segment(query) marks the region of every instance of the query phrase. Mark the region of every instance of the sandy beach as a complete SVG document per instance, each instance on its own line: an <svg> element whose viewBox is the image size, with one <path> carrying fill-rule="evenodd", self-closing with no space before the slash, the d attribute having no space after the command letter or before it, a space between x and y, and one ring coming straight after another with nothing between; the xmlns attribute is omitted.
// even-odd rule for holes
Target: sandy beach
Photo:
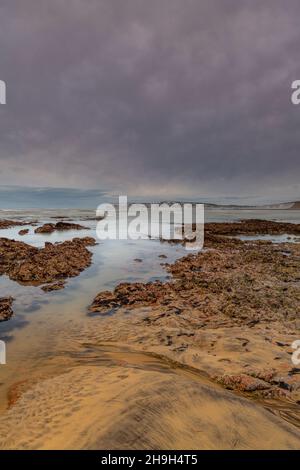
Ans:
<svg viewBox="0 0 300 470"><path fill-rule="evenodd" d="M283 222L249 220L244 222L210 223L206 225L205 248L199 253L187 254L182 246L157 241L156 263L166 274L164 280L113 283L114 287L82 298L86 313L74 322L76 306L65 317L63 308L55 314L58 306L51 306L51 299L68 294L69 276L75 277L93 263L93 257L88 250L103 250L105 245L89 248L94 231L89 229L90 237L80 248L82 255L69 273L59 262L60 274L45 278L41 269L40 283L27 275L26 282L10 273L35 273L39 263L46 255L48 266L54 266L58 250L64 251L64 245L36 249L28 264L28 251L23 242L0 241L16 254L6 258L6 272L26 289L38 289L48 297L48 309L58 332L46 340L36 332L34 347L25 340L21 350L30 352L23 362L23 371L11 369L2 385L7 398L1 403L0 428L0 449L181 449L298 449L300 440L300 370L291 361L293 340L299 339L299 294L300 225ZM58 277L65 279L62 292L42 291L45 281L51 287ZM147 258L133 252L132 271L142 270ZM14 333L16 348L21 348L20 339L27 326ZM3 325L12 325L18 314L18 302L16 298L16 310ZM32 322L39 333L38 312ZM179 249L177 258L170 262L171 253ZM35 347L39 353L39 359L33 363ZM48 345L45 353L41 354L42 341ZM22 259L17 271L14 259ZM65 247L69 250L74 242L69 241ZM10 309L14 310L14 303L8 303Z"/></svg>

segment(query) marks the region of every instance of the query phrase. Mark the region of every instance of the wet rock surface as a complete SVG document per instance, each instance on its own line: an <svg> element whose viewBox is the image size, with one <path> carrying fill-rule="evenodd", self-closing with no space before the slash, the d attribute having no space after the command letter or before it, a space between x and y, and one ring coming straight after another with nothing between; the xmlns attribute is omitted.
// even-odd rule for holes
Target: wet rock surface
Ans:
<svg viewBox="0 0 300 470"><path fill-rule="evenodd" d="M22 284L35 285L39 285L63 280L67 278L76 276L91 264L92 253L86 247L95 245L95 240L89 236L84 238L76 238L71 241L67 241L62 243L46 243L44 248L36 248L25 243L3 238L0 239L0 275L7 274L9 278Z"/></svg>
<svg viewBox="0 0 300 470"><path fill-rule="evenodd" d="M29 229L22 229L24 230L20 230L19 233L20 236L23 236L29 233Z"/></svg>
<svg viewBox="0 0 300 470"><path fill-rule="evenodd" d="M89 228L78 224L60 221L55 224L53 223L49 223L45 224L42 226L35 229L35 233L38 234L50 234L56 231L78 230L89 230Z"/></svg>
<svg viewBox="0 0 300 470"><path fill-rule="evenodd" d="M9 320L12 317L13 313L12 307L13 301L14 299L11 297L1 297L0 300L0 322Z"/></svg>
<svg viewBox="0 0 300 470"><path fill-rule="evenodd" d="M59 281L52 284L46 284L46 285L41 287L41 289L45 292L49 292L56 291L64 289L66 282L64 281Z"/></svg>
<svg viewBox="0 0 300 470"><path fill-rule="evenodd" d="M179 260L174 265L166 265L166 269L174 276L172 282L163 283L159 281L146 284L140 283L123 283L116 287L113 293L107 292L101 293L95 298L90 310L105 313L106 307L111 308L124 306L159 305L165 309L171 307L176 303L179 310L184 311L190 308L196 309L204 322L219 324L220 319L229 326L239 324L253 325L262 321L282 321L287 320L296 321L300 300L300 269L300 245L290 247L291 253L290 257L285 256L283 250L268 243L257 242L253 243L245 243L234 240L229 240L220 247L213 247L210 240L210 250L193 255L191 254Z"/></svg>

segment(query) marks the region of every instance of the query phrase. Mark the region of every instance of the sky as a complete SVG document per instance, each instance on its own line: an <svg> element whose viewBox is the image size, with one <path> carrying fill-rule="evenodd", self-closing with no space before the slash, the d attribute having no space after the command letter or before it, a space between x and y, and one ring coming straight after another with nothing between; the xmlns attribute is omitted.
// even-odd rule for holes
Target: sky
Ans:
<svg viewBox="0 0 300 470"><path fill-rule="evenodd" d="M1 196L15 186L27 188L37 194L36 188L73 188L79 191L102 191L141 197L209 197L216 198L237 197L282 200L300 199L300 107L291 103L291 83L300 78L300 30L299 26L300 2L296 0L132 0L0 0L0 78L7 84L7 105L0 105L0 176Z"/></svg>

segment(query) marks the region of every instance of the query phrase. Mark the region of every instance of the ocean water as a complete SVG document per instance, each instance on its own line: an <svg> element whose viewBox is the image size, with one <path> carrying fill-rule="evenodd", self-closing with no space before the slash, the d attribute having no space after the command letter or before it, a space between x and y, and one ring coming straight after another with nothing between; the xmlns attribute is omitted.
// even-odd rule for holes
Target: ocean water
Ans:
<svg viewBox="0 0 300 470"><path fill-rule="evenodd" d="M77 338L88 322L95 324L95 328L99 327L99 317L88 315L87 307L101 290L111 290L120 282L164 280L168 279L168 274L162 264L166 262L171 263L188 253L183 246L162 243L157 239L146 239L144 240L111 240L99 241L98 245L90 248L93 254L92 265L77 277L68 280L65 290L45 294L39 287L22 286L4 276L0 277L0 296L12 296L16 299L13 306L14 315L10 321L0 323L0 340L6 341L7 351L7 365L0 365L0 411L7 407L7 393L14 384L24 381L47 368L54 373L61 369L67 348L73 338ZM45 242L60 242L77 237L91 236L96 238L96 220L91 220L95 215L94 211L84 210L61 210L0 211L0 219L18 219L29 222L38 221L38 225L48 222L55 222L65 217L88 228L87 230L58 232L48 235L34 233L35 226L16 227L0 231L0 236L22 241L41 248ZM268 210L244 211L218 209L205 211L205 221L230 221L248 218L255 218L300 223L300 211ZM28 228L30 233L22 237L18 233L21 228ZM158 256L164 254L167 258L163 259ZM138 257L142 262L135 261Z"/></svg>

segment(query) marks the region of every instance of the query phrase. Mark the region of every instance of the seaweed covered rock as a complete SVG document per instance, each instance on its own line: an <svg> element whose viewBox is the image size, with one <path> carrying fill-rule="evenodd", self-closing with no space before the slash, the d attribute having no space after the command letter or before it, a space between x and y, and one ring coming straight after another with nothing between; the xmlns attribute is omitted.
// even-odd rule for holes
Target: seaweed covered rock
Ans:
<svg viewBox="0 0 300 470"><path fill-rule="evenodd" d="M44 224L44 225L35 229L35 233L38 234L50 234L56 231L78 230L89 230L89 228L78 224L73 223L69 223L61 221L55 224L51 223Z"/></svg>
<svg viewBox="0 0 300 470"><path fill-rule="evenodd" d="M9 320L12 317L13 313L12 307L13 301L14 299L11 297L4 297L0 298L0 322Z"/></svg>
<svg viewBox="0 0 300 470"><path fill-rule="evenodd" d="M27 244L13 240L2 238L0 240L0 274L7 274L9 278L22 284L39 285L53 282L76 276L91 264L92 253L86 247L95 245L95 240L89 236L84 238L76 238L71 241L66 241L62 243L46 243L44 248L37 248Z"/></svg>

